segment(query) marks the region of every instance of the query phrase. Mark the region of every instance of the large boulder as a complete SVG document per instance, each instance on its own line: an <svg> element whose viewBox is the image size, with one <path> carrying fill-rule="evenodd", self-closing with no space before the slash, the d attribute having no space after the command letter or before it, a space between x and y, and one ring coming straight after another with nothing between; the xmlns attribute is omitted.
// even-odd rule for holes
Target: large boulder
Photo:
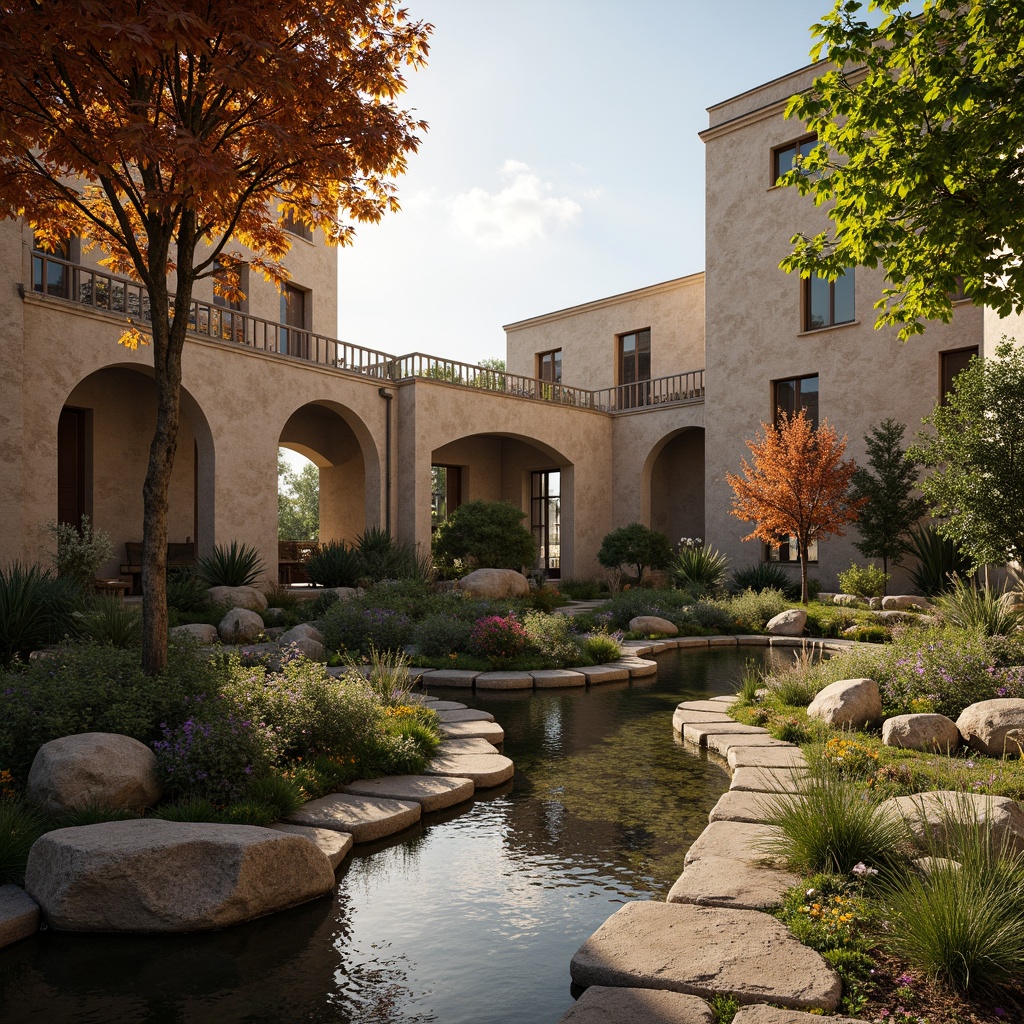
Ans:
<svg viewBox="0 0 1024 1024"><path fill-rule="evenodd" d="M861 678L838 681L827 686L816 695L807 710L808 716L839 728L859 728L880 722L882 714L881 700L877 683L872 679Z"/></svg>
<svg viewBox="0 0 1024 1024"><path fill-rule="evenodd" d="M805 611L801 609L788 609L771 618L766 625L766 631L769 635L802 637L806 624L807 616Z"/></svg>
<svg viewBox="0 0 1024 1024"><path fill-rule="evenodd" d="M268 606L267 597L259 589L249 586L233 587L220 586L207 589L207 594L213 604L235 608L246 608L260 612L267 610Z"/></svg>
<svg viewBox="0 0 1024 1024"><path fill-rule="evenodd" d="M326 662L327 658L325 644L309 637L299 637L285 643L283 638L278 638L278 642L281 646L284 656L287 657L289 652L297 652L312 661L321 662Z"/></svg>
<svg viewBox="0 0 1024 1024"><path fill-rule="evenodd" d="M630 631L646 635L677 636L679 631L677 626L669 620L653 615L641 615L631 619L629 623Z"/></svg>
<svg viewBox="0 0 1024 1024"><path fill-rule="evenodd" d="M529 582L525 576L513 570L505 569L479 568L458 581L458 588L471 597L486 599L495 599L518 598L528 596L530 591Z"/></svg>
<svg viewBox="0 0 1024 1024"><path fill-rule="evenodd" d="M154 804L162 794L162 788L156 774L156 757L151 749L134 738L117 734L90 732L63 737L43 744L36 753L27 779L27 797L49 812L59 813L92 805L139 810Z"/></svg>
<svg viewBox="0 0 1024 1024"><path fill-rule="evenodd" d="M957 823L989 825L996 848L1005 843L1010 850L1024 853L1024 813L1018 803L1011 798L959 791L935 791L890 799L881 804L881 811L895 819L903 819L916 837L925 843L929 838L938 848L939 853L948 852L949 830Z"/></svg>
<svg viewBox="0 0 1024 1024"><path fill-rule="evenodd" d="M957 727L965 742L972 748L990 756L1021 756L1024 745L1024 698L997 698L972 704L963 710L956 723Z"/></svg>
<svg viewBox="0 0 1024 1024"><path fill-rule="evenodd" d="M905 611L911 609L926 610L930 607L929 603L925 598L913 595L891 595L883 598L881 604L882 610L894 610Z"/></svg>
<svg viewBox="0 0 1024 1024"><path fill-rule="evenodd" d="M334 871L327 856L313 843L300 836L252 826L139 819L55 830L41 837L31 849L26 872L26 890L40 904L51 928L64 931L101 932L188 932L223 928L299 904L328 892L334 886Z"/></svg>
<svg viewBox="0 0 1024 1024"><path fill-rule="evenodd" d="M882 734L883 743L888 746L922 751L946 753L954 750L960 745L960 734L956 724L950 719L940 714L921 713L895 716L886 720L883 725Z"/></svg>
<svg viewBox="0 0 1024 1024"><path fill-rule="evenodd" d="M322 633L318 629L307 623L301 623L282 633L278 638L278 642L284 645L302 639L311 639L322 645L326 642Z"/></svg>
<svg viewBox="0 0 1024 1024"><path fill-rule="evenodd" d="M844 606L852 606L863 603L861 598L858 595L842 593L833 594L832 600L834 604Z"/></svg>
<svg viewBox="0 0 1024 1024"><path fill-rule="evenodd" d="M194 623L174 627L169 630L169 638L182 637L191 638L206 646L213 643L218 639L218 632L216 627L207 623Z"/></svg>
<svg viewBox="0 0 1024 1024"><path fill-rule="evenodd" d="M236 607L228 611L221 620L217 628L218 634L225 643L243 644L252 642L263 633L264 623L261 617L255 612L246 608Z"/></svg>

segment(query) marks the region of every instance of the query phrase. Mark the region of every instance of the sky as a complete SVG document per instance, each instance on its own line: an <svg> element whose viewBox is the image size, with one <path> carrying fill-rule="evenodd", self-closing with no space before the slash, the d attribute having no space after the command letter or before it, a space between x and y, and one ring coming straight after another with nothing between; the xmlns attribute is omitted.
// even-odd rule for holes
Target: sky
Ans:
<svg viewBox="0 0 1024 1024"><path fill-rule="evenodd" d="M471 362L505 355L505 324L699 271L704 267L704 151L697 133L707 126L707 107L809 63L810 26L832 7L828 0L470 0L403 0L412 17L434 24L428 67L409 76L409 89L399 101L431 125L398 186L402 210L376 225L359 225L355 244L339 254L339 338L396 354L418 351Z"/></svg>

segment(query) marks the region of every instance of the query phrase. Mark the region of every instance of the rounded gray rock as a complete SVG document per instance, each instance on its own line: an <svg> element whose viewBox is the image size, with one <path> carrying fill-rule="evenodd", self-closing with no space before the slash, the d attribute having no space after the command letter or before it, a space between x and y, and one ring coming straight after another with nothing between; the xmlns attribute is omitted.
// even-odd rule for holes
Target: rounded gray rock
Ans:
<svg viewBox="0 0 1024 1024"><path fill-rule="evenodd" d="M246 608L260 612L265 611L268 607L268 601L265 595L258 588L250 586L233 587L223 586L209 588L207 593L212 603L218 605Z"/></svg>
<svg viewBox="0 0 1024 1024"><path fill-rule="evenodd" d="M326 642L321 632L311 625L307 623L301 623L282 633L278 638L278 642L284 645L302 639L309 639L314 641L323 646Z"/></svg>
<svg viewBox="0 0 1024 1024"><path fill-rule="evenodd" d="M249 643L256 639L264 630L264 624L260 615L249 609L241 607L234 607L226 613L217 627L218 634L224 643Z"/></svg>
<svg viewBox="0 0 1024 1024"><path fill-rule="evenodd" d="M162 787L157 777L155 754L149 747L133 738L117 734L90 732L63 737L43 744L36 753L27 780L27 798L48 811L59 813L92 805L141 811L160 800Z"/></svg>
<svg viewBox="0 0 1024 1024"><path fill-rule="evenodd" d="M947 841L947 831L953 823L958 822L990 828L993 841L997 847L1004 845L1011 850L1024 853L1024 811L1017 802L1007 797L956 791L933 791L909 796L892 798L881 803L881 810L892 817L903 820L914 836L923 842L929 839L943 852Z"/></svg>
<svg viewBox="0 0 1024 1024"><path fill-rule="evenodd" d="M651 615L641 615L631 619L629 623L630 631L647 635L677 636L679 631L676 625L663 617Z"/></svg>
<svg viewBox="0 0 1024 1024"><path fill-rule="evenodd" d="M951 719L939 714L921 713L894 716L883 723L882 735L883 743L888 746L930 752L946 753L955 750L960 744L960 733L956 724Z"/></svg>
<svg viewBox="0 0 1024 1024"><path fill-rule="evenodd" d="M213 644L218 638L217 627L207 623L192 623L171 628L168 632L169 637L185 637L192 638L203 644Z"/></svg>
<svg viewBox="0 0 1024 1024"><path fill-rule="evenodd" d="M860 728L880 721L882 716L881 700L877 683L872 679L860 678L837 681L822 689L814 698L807 710L808 717L819 720L839 728Z"/></svg>
<svg viewBox="0 0 1024 1024"><path fill-rule="evenodd" d="M477 598L498 600L508 598L526 597L530 591L529 582L525 576L515 570L487 568L479 568L459 580L457 586L463 592Z"/></svg>
<svg viewBox="0 0 1024 1024"><path fill-rule="evenodd" d="M780 613L769 620L766 626L766 631L769 635L798 637L803 635L806 624L807 616L805 611L801 609L789 609Z"/></svg>
<svg viewBox="0 0 1024 1024"><path fill-rule="evenodd" d="M26 874L26 890L39 903L51 928L63 931L160 933L219 929L306 902L331 890L335 880L331 862L315 845L302 837L251 826L139 819L55 830L41 837L31 849Z"/></svg>
<svg viewBox="0 0 1024 1024"><path fill-rule="evenodd" d="M1024 747L1024 698L998 698L972 704L963 710L956 723L958 729L965 742L973 749L993 757L1020 756Z"/></svg>

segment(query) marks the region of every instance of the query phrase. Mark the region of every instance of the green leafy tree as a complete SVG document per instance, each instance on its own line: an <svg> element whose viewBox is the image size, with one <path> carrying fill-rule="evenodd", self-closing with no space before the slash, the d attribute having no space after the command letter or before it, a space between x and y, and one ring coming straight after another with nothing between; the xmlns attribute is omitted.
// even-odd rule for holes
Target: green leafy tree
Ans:
<svg viewBox="0 0 1024 1024"><path fill-rule="evenodd" d="M1024 356L1024 352L1004 337L992 359L973 358L966 369L956 376L954 389L924 422L934 428L934 434L918 433L918 444L910 448L910 456L934 471L922 483L923 494L934 515L940 518L936 529L971 559L974 567L1024 560Z"/></svg>
<svg viewBox="0 0 1024 1024"><path fill-rule="evenodd" d="M890 563L898 565L909 548L908 532L928 510L924 499L912 493L918 486L918 465L908 458L903 445L905 426L890 417L871 429L865 440L867 451L867 465L855 469L851 481L851 498L855 501L863 500L855 525L862 539L854 544L864 557L882 559L882 573L888 577Z"/></svg>
<svg viewBox="0 0 1024 1024"><path fill-rule="evenodd" d="M526 567L534 565L537 559L537 545L530 531L522 524L526 514L507 501L487 502L476 500L460 505L440 525L434 535L433 549L435 558L440 562L451 564L457 560L468 566L522 570Z"/></svg>
<svg viewBox="0 0 1024 1024"><path fill-rule="evenodd" d="M836 0L834 8L812 30L817 40L811 58L828 57L828 70L815 79L812 89L791 99L786 115L801 119L821 142L784 180L828 207L833 228L813 236L795 235L793 253L780 264L785 270L834 278L848 266L884 267L887 285L879 301L877 326L896 325L903 340L924 330L923 320L951 320L951 296L961 289L976 304L989 306L1002 315L1024 311L1024 218L1020 214L1020 181L1024 158L1024 8L1014 0L927 0L919 14L899 0L870 0L866 13L882 13L881 25L873 26L861 16L863 4L854 0Z"/></svg>
<svg viewBox="0 0 1024 1024"><path fill-rule="evenodd" d="M603 538L597 557L600 564L608 569L620 569L623 565L634 569L637 582L641 582L645 568L663 569L668 565L674 555L666 534L654 530L638 522L634 522L611 532Z"/></svg>
<svg viewBox="0 0 1024 1024"><path fill-rule="evenodd" d="M278 516L279 522L278 535L280 540L295 541L317 540L319 534L319 496L320 484L319 469L312 463L307 463L297 473L278 450Z"/></svg>

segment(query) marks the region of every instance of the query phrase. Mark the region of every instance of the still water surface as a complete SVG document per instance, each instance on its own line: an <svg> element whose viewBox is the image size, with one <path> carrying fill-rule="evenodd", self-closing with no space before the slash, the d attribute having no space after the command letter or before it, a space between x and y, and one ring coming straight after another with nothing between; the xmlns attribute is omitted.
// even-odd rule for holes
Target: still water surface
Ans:
<svg viewBox="0 0 1024 1024"><path fill-rule="evenodd" d="M517 763L515 780L454 809L430 817L392 841L360 847L339 872L334 894L298 909L215 934L184 937L75 936L48 932L0 952L0 1022L75 1022L79 1024L266 1024L295 1021L316 1024L542 1024L555 1021L570 1005L569 960L582 941L626 900L663 899L682 869L685 852L707 822L707 813L728 785L726 771L673 741L671 715L678 701L734 692L746 658L765 658L760 650L661 654L657 677L582 690L495 693L435 692L492 712L506 730L505 752Z"/></svg>

